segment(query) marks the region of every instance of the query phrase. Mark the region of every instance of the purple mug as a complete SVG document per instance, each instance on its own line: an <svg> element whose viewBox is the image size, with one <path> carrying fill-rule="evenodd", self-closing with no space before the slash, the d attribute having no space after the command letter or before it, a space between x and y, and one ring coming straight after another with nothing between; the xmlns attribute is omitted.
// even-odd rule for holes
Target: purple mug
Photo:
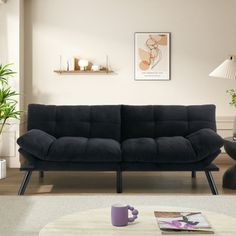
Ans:
<svg viewBox="0 0 236 236"><path fill-rule="evenodd" d="M128 225L129 222L133 222L136 218L137 220L138 211L131 206L127 205L117 204L115 204L111 206L111 222L113 226L124 226ZM132 217L128 217L129 213L127 212L130 210L132 214Z"/></svg>

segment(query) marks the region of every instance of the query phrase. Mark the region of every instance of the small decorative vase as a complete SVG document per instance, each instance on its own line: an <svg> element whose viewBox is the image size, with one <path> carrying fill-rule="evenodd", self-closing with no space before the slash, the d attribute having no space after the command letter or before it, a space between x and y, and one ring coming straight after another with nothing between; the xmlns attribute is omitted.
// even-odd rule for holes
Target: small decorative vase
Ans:
<svg viewBox="0 0 236 236"><path fill-rule="evenodd" d="M68 58L67 65L67 71L74 71L75 69L75 58L70 58L69 60Z"/></svg>
<svg viewBox="0 0 236 236"><path fill-rule="evenodd" d="M2 159L0 159L0 179L6 178L6 160Z"/></svg>

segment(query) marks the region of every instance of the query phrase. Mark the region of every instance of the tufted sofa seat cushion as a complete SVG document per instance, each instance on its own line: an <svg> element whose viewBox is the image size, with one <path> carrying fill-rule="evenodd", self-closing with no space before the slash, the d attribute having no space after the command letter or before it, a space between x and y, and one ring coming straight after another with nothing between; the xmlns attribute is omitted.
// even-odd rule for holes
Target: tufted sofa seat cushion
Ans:
<svg viewBox="0 0 236 236"><path fill-rule="evenodd" d="M203 160L205 158L218 150L223 144L222 138L213 131L213 130L205 128L195 132L185 137L179 136L154 138L134 138L123 141L122 146L116 141L112 139L76 137L62 137L57 139L43 131L35 129L29 131L18 139L18 143L21 148L27 152L42 160L53 161L91 162L121 162L122 160L128 162L139 162L162 163L192 163ZM121 149L122 151L122 158L121 155Z"/></svg>
<svg viewBox="0 0 236 236"><path fill-rule="evenodd" d="M122 146L122 152L123 160L129 162L144 162L167 163L193 163L202 160L219 149L223 143L222 138L218 135L211 129L202 129L194 133L185 137L180 136L168 137L162 137L154 139L152 138L134 138L123 141Z"/></svg>
<svg viewBox="0 0 236 236"><path fill-rule="evenodd" d="M18 143L21 148L27 152L42 160L53 161L63 161L86 162L121 162L121 153L120 144L116 141L112 139L95 138L73 137L62 137L57 139L43 131L35 129L29 131L18 139Z"/></svg>
<svg viewBox="0 0 236 236"><path fill-rule="evenodd" d="M110 139L95 138L73 137L63 137L54 141L50 149L48 155L44 158L49 161L64 161L85 162L121 162L121 152L120 145L117 141Z"/></svg>

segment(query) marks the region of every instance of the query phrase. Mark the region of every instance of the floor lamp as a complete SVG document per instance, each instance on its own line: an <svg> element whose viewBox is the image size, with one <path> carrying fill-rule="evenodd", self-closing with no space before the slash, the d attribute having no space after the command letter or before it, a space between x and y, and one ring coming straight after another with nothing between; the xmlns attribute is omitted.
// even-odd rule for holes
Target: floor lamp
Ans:
<svg viewBox="0 0 236 236"><path fill-rule="evenodd" d="M236 55L230 55L228 59L227 59L215 69L209 74L209 76L215 78L232 79L236 79ZM236 140L236 116L234 122L233 135L233 139ZM236 91L234 90L229 90L231 96L234 95L235 95ZM233 102L230 103L236 107L236 104Z"/></svg>

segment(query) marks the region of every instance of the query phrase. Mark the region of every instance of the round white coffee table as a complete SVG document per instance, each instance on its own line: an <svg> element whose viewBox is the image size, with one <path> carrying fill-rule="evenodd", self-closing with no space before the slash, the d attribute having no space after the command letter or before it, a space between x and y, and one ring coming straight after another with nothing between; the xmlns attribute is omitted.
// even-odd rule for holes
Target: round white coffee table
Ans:
<svg viewBox="0 0 236 236"><path fill-rule="evenodd" d="M137 236L154 236L161 235L161 232L158 227L154 214L154 210L165 211L201 211L201 209L195 209L181 208L158 206L135 206L135 208L139 210L139 218L134 222L125 227L115 227L111 225L110 218L110 208L97 209L89 210L65 216L59 219L54 222L48 224L40 231L39 235L42 236L78 236L82 235L97 236L101 235L106 236L112 236L121 235L130 236L128 235ZM236 236L236 218L225 215L207 211L202 211L202 212L212 226L213 230L215 231L215 235L228 236Z"/></svg>

